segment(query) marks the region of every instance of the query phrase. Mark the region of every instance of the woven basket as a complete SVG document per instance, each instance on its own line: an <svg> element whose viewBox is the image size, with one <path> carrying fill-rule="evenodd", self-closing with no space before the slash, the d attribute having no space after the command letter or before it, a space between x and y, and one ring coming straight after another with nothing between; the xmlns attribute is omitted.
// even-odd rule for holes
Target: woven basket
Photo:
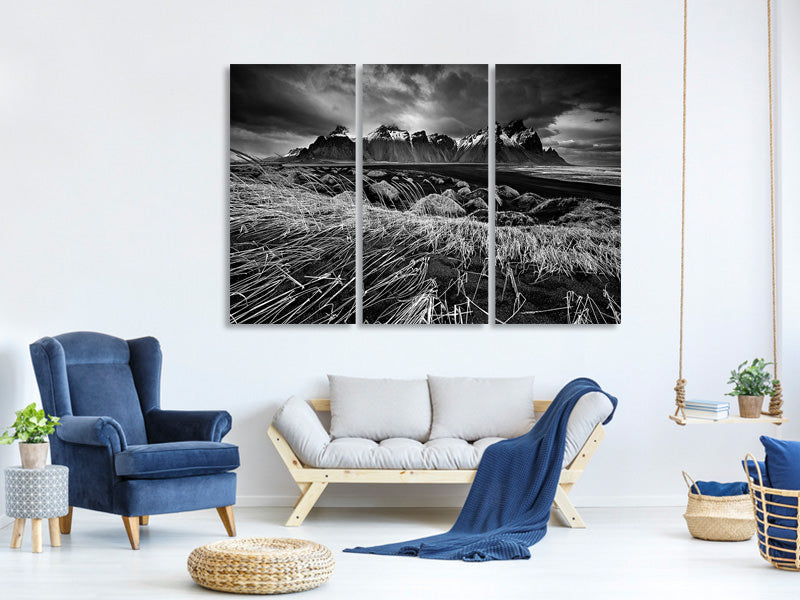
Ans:
<svg viewBox="0 0 800 600"><path fill-rule="evenodd" d="M752 538L756 530L756 524L749 494L716 497L701 494L693 492L692 488L696 483L684 470L683 475L689 489L687 509L684 515L690 534L695 538L711 541L744 541Z"/></svg>
<svg viewBox="0 0 800 600"><path fill-rule="evenodd" d="M194 549L188 557L187 566L192 579L201 586L218 591L247 594L276 594L308 590L318 587L329 579L334 569L334 561L331 551L326 547L310 541L284 538L241 538L213 543Z"/></svg>
<svg viewBox="0 0 800 600"><path fill-rule="evenodd" d="M745 460L745 473L750 461L754 462L758 477L758 484L748 474L749 494L757 523L757 534L759 551L762 557L778 569L796 571L800 571L800 545L798 513L798 503L800 503L800 490L781 490L764 486L760 468L753 454L747 454Z"/></svg>

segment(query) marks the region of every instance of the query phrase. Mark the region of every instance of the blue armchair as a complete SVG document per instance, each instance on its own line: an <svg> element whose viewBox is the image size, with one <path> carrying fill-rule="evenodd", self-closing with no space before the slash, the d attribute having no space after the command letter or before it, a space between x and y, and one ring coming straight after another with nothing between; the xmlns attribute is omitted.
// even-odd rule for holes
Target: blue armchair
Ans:
<svg viewBox="0 0 800 600"><path fill-rule="evenodd" d="M31 344L30 351L43 405L47 413L61 417L61 424L50 437L52 463L69 466L69 514L61 519L62 534L71 531L72 506L121 515L133 550L139 549L139 526L148 524L149 515L216 508L229 535L236 536L233 509L236 496L236 475L232 471L239 466L238 446L220 442L231 427L231 416L225 411L169 411L160 409L160 383L162 356L158 341L153 337L125 340L98 333L76 332L41 339Z"/></svg>

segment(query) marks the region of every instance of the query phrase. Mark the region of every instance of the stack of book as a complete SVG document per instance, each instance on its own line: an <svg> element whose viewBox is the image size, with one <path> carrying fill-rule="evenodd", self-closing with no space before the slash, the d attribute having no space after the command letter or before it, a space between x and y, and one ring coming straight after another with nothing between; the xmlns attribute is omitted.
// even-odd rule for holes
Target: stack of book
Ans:
<svg viewBox="0 0 800 600"><path fill-rule="evenodd" d="M729 417L730 409L730 404L726 402L706 401L696 400L686 400L685 411L686 417L705 419L716 421L725 419Z"/></svg>

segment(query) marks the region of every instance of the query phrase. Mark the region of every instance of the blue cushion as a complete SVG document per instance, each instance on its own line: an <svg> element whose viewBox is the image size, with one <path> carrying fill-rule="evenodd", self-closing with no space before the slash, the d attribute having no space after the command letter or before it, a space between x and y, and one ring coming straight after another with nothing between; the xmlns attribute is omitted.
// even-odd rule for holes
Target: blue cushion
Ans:
<svg viewBox="0 0 800 600"><path fill-rule="evenodd" d="M708 496L717 497L736 496L748 494L748 488L747 483L743 482L723 483L712 481L698 481L692 487L692 492L697 493Z"/></svg>
<svg viewBox="0 0 800 600"><path fill-rule="evenodd" d="M155 444L129 445L127 449L115 455L115 469L118 476L134 479L159 479L221 473L236 469L239 465L238 447L228 443L214 442L189 441Z"/></svg>
<svg viewBox="0 0 800 600"><path fill-rule="evenodd" d="M760 439L765 449L766 457L765 461L772 486L777 489L794 490L800 490L800 442L779 440L766 436L761 436Z"/></svg>
<svg viewBox="0 0 800 600"><path fill-rule="evenodd" d="M766 467L766 463L762 461L758 461L758 471L756 468L756 464L750 460L742 461L743 466L747 471L749 477L755 484L759 484L759 469L761 476L761 484L766 487L773 487L771 485Z"/></svg>

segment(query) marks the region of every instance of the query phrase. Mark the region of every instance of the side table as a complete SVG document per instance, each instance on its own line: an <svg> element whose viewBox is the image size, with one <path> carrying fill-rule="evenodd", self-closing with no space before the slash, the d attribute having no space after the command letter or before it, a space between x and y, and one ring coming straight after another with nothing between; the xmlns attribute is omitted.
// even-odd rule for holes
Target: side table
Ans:
<svg viewBox="0 0 800 600"><path fill-rule="evenodd" d="M68 499L68 468L60 465L49 465L42 469L24 469L20 466L5 468L6 512L8 516L15 519L11 542L12 549L21 547L26 518L32 520L32 552L37 553L42 552L42 519L48 519L49 523L50 543L52 547L60 546L59 517L67 515L69 510Z"/></svg>

